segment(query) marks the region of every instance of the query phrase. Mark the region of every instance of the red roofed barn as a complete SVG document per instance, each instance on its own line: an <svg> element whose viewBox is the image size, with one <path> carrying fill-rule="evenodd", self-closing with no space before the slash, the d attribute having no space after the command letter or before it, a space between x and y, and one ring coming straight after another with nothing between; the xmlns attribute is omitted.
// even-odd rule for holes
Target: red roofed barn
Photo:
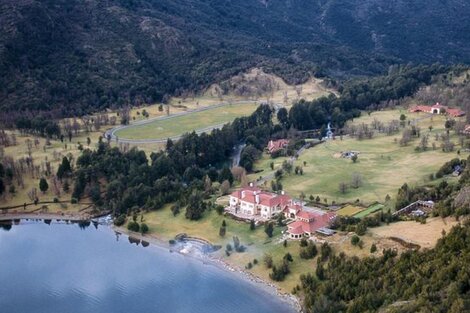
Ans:
<svg viewBox="0 0 470 313"><path fill-rule="evenodd" d="M454 108L450 108L439 103L436 103L436 104L432 106L420 105L415 106L409 109L409 112L412 113L422 112L434 114L447 114L453 117L460 117L465 115L465 112L459 109Z"/></svg>

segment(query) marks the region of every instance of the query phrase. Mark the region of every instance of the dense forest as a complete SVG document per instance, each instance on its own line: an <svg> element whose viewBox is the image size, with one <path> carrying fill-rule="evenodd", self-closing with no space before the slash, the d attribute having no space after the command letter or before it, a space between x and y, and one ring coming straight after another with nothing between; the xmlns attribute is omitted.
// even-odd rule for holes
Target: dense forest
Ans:
<svg viewBox="0 0 470 313"><path fill-rule="evenodd" d="M52 0L44 1L3 0L0 15L0 110L5 111L46 111L57 116L82 114L110 107L164 101L171 95L179 94L185 90L197 91L216 81L220 81L253 67L261 67L267 72L276 73L291 83L298 83L313 75L319 76L342 77L383 73L393 64L411 62L465 62L470 60L469 36L467 32L469 9L465 1L455 0L446 1L434 0L429 1L339 0L206 1L198 0L114 0L104 1Z"/></svg>
<svg viewBox="0 0 470 313"><path fill-rule="evenodd" d="M322 313L351 312L376 312L386 307L388 312L450 312L454 313L470 312L470 268L468 264L470 260L470 224L467 220L460 226L455 227L450 233L440 239L435 248L431 250L406 252L399 256L394 251L388 250L380 257L370 257L363 259L346 257L344 254L332 255L329 260L318 265L315 275L311 274L301 277L302 287L306 295L305 302L309 312Z"/></svg>
<svg viewBox="0 0 470 313"><path fill-rule="evenodd" d="M436 64L429 66L421 66L413 67L409 66L399 67L392 67L388 75L379 76L363 80L352 80L344 83L339 87L340 97L332 95L328 97L324 97L310 102L306 101L301 101L295 104L289 112L289 119L290 125L299 130L319 129L325 126L327 122L331 122L334 127L342 127L347 120L359 116L361 110L374 110L391 101L401 99L407 96L411 96L421 87L425 85L429 85L437 75L447 73L451 68L446 66ZM452 72L459 73L466 67L456 66L452 67Z"/></svg>

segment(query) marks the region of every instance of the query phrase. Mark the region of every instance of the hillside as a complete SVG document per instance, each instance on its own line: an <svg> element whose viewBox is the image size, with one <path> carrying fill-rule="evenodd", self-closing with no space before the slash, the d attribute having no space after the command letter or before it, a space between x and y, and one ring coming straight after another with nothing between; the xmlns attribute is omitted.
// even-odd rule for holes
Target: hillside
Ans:
<svg viewBox="0 0 470 313"><path fill-rule="evenodd" d="M61 115L78 114L111 106L159 101L185 90L198 90L256 66L281 76L289 83L304 81L311 75L339 77L376 74L385 71L392 63L466 62L470 61L468 22L470 7L462 0L399 1L371 0L266 0L224 1L202 0L110 0L106 1L52 0L4 0L0 6L0 109L5 110L56 110Z"/></svg>

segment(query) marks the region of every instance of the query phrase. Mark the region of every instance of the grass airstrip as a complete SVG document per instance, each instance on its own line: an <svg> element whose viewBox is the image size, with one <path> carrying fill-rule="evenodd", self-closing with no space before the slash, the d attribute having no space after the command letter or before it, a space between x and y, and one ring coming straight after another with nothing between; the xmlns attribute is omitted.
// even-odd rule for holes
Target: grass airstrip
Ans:
<svg viewBox="0 0 470 313"><path fill-rule="evenodd" d="M156 120L145 124L132 126L115 132L119 138L134 139L162 139L181 135L196 130L204 129L206 127L224 124L233 121L236 117L247 116L254 112L259 105L254 102L250 103L245 103L226 105L221 107L209 108L205 110L177 116L168 119Z"/></svg>

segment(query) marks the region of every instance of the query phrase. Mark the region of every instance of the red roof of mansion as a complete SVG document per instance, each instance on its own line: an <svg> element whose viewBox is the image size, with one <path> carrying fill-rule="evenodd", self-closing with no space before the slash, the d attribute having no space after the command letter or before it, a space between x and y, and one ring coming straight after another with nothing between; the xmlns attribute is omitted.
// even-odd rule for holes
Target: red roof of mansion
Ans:
<svg viewBox="0 0 470 313"><path fill-rule="evenodd" d="M235 197L243 201L254 204L260 204L266 206L273 207L278 205L283 206L290 204L291 200L290 196L285 195L281 195L267 192L260 189L256 187L246 187L236 191L231 194L231 196Z"/></svg>

